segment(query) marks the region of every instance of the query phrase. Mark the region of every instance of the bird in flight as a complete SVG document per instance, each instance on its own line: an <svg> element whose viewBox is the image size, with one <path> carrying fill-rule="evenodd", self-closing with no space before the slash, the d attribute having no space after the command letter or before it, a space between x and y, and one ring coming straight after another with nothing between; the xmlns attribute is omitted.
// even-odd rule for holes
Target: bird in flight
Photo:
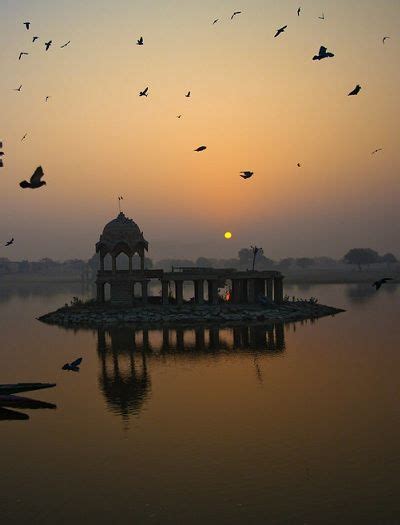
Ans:
<svg viewBox="0 0 400 525"><path fill-rule="evenodd" d="M5 245L6 247L12 245L14 242L14 238L12 238L8 241L7 241Z"/></svg>
<svg viewBox="0 0 400 525"><path fill-rule="evenodd" d="M200 152L205 150L206 148L207 150L207 147L203 145L201 146L200 146L193 151L198 152Z"/></svg>
<svg viewBox="0 0 400 525"><path fill-rule="evenodd" d="M21 84L18 88L14 88L14 90L20 92L22 88L22 86Z"/></svg>
<svg viewBox="0 0 400 525"><path fill-rule="evenodd" d="M321 60L325 58L334 57L334 54L330 52L328 52L326 47L322 46L321 46L319 50L319 53L313 57L313 60Z"/></svg>
<svg viewBox="0 0 400 525"><path fill-rule="evenodd" d="M37 36L33 36L32 42L34 43L38 38L39 40L39 37Z"/></svg>
<svg viewBox="0 0 400 525"><path fill-rule="evenodd" d="M19 60L21 60L21 57L24 55L29 55L29 53L27 52L20 52L19 56Z"/></svg>
<svg viewBox="0 0 400 525"><path fill-rule="evenodd" d="M24 141L27 136L27 134L26 132L22 138L21 137L21 142Z"/></svg>
<svg viewBox="0 0 400 525"><path fill-rule="evenodd" d="M220 20L218 18L214 20L212 24L213 25L214 25Z"/></svg>
<svg viewBox="0 0 400 525"><path fill-rule="evenodd" d="M40 187L47 184L46 183L46 182L41 180L44 175L43 169L40 165L35 171L31 177L29 182L25 180L21 182L20 183L20 187L23 188L28 188L35 189Z"/></svg>
<svg viewBox="0 0 400 525"><path fill-rule="evenodd" d="M140 46L144 44L144 41L142 35L137 41L137 45L141 45Z"/></svg>
<svg viewBox="0 0 400 525"><path fill-rule="evenodd" d="M240 175L243 179L247 179L252 177L254 173L255 172L249 171L242 171L241 173L240 171Z"/></svg>
<svg viewBox="0 0 400 525"><path fill-rule="evenodd" d="M361 90L361 86L359 85L358 85L347 95L349 96L353 96L358 95L358 94Z"/></svg>
<svg viewBox="0 0 400 525"><path fill-rule="evenodd" d="M64 48L69 45L71 41L70 40L64 44L60 46L60 48Z"/></svg>
<svg viewBox="0 0 400 525"><path fill-rule="evenodd" d="M383 278L373 283L372 286L374 286L376 290L379 290L383 284L385 284L389 281L394 279L392 278Z"/></svg>
<svg viewBox="0 0 400 525"><path fill-rule="evenodd" d="M317 17L322 20L326 20L325 19L324 13L322 13L322 16Z"/></svg>
<svg viewBox="0 0 400 525"><path fill-rule="evenodd" d="M382 40L383 44L385 44L385 41L388 39L390 39L390 36L384 36Z"/></svg>
<svg viewBox="0 0 400 525"><path fill-rule="evenodd" d="M187 91L189 92L186 94L185 95L186 98L189 98L191 95L191 91Z"/></svg>
<svg viewBox="0 0 400 525"><path fill-rule="evenodd" d="M297 163L297 167L299 167L300 169L301 165L300 163L299 163Z"/></svg>
<svg viewBox="0 0 400 525"><path fill-rule="evenodd" d="M231 20L236 16L242 13L240 12L242 11L236 11L232 14L231 19Z"/></svg>
<svg viewBox="0 0 400 525"><path fill-rule="evenodd" d="M143 96L147 97L148 95L148 89L150 88L146 87L144 90L139 92L139 96L141 97Z"/></svg>
<svg viewBox="0 0 400 525"><path fill-rule="evenodd" d="M82 357L80 358L79 358L70 363L67 363L63 365L62 370L65 370L79 372L79 367L83 359Z"/></svg>
<svg viewBox="0 0 400 525"><path fill-rule="evenodd" d="M179 119L183 116L181 114L176 116L178 117L177 118Z"/></svg>
<svg viewBox="0 0 400 525"><path fill-rule="evenodd" d="M45 43L45 49L47 52L50 47L52 43L52 40L51 40Z"/></svg>
<svg viewBox="0 0 400 525"><path fill-rule="evenodd" d="M297 15L300 16L301 8L300 6L297 11Z"/></svg>
<svg viewBox="0 0 400 525"><path fill-rule="evenodd" d="M375 150L371 153L373 155L383 150L383 148L379 148Z"/></svg>
<svg viewBox="0 0 400 525"><path fill-rule="evenodd" d="M51 96L46 96L45 98L45 102L47 102L50 97Z"/></svg>
<svg viewBox="0 0 400 525"><path fill-rule="evenodd" d="M287 25L286 25L282 27L277 30L275 35L274 38L278 37L280 34L284 32L287 27Z"/></svg>
<svg viewBox="0 0 400 525"><path fill-rule="evenodd" d="M30 22L28 21L29 22L24 22L24 24L27 30L31 29L30 28Z"/></svg>

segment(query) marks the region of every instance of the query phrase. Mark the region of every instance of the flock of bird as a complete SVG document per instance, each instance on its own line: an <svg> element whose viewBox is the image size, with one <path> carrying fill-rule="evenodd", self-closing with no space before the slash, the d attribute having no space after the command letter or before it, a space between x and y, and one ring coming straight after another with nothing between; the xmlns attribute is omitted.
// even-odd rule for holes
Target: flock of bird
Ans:
<svg viewBox="0 0 400 525"><path fill-rule="evenodd" d="M47 184L43 179L44 175L43 168L38 166L28 182L27 180L20 181L20 187L24 189L37 189ZM330 58L334 58L334 53L328 50L325 46L321 45L318 53L311 59L314 61L319 61ZM255 172L248 170L240 171L240 177L246 180L253 176ZM274 39L285 33L289 25L285 25L275 30ZM358 83L355 88L348 93L348 96L356 96L361 92L361 87ZM377 290L384 284L391 279L385 278L373 284ZM139 92L139 97L148 97L149 93L149 86ZM54 43L51 39L44 43L46 53ZM135 43L139 46L144 46L144 37L140 36ZM201 152L207 149L206 145L201 145L194 149L195 152ZM242 11L234 11L229 19L231 20L242 14ZM18 61L24 56L29 55L29 52L21 51L18 57ZM28 32L31 27L31 22L27 21L23 23ZM60 46L60 48L66 48L71 42L70 40ZM34 43L41 37L34 35L31 42ZM4 245L9 246L14 243L14 237ZM386 40L390 39L390 36L384 36L381 43L385 44ZM377 148L372 153L373 156L384 148ZM298 7L297 12L297 16L301 16L302 8ZM4 153L0 151L0 168L2 165L2 157ZM22 89L22 83L18 88L13 89L20 93ZM221 20L217 18L212 21L213 26ZM186 99L191 97L190 89L185 95ZM325 16L323 12L318 18L325 21ZM26 132L20 141L24 141L27 136ZM50 96L45 96L45 103L49 100ZM180 119L183 114L179 114L176 118ZM301 168L301 163L299 162L296 167ZM1 151L2 145L0 142L0 149Z"/></svg>

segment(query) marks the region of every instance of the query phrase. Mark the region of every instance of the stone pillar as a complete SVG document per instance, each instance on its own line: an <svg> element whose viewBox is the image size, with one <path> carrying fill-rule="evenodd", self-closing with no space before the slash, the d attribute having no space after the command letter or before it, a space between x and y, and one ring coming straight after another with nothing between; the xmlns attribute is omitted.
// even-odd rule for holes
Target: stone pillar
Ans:
<svg viewBox="0 0 400 525"><path fill-rule="evenodd" d="M140 257L140 267L141 271L144 271L144 254L141 254Z"/></svg>
<svg viewBox="0 0 400 525"><path fill-rule="evenodd" d="M141 284L142 286L142 300L143 304L147 304L148 300L148 280L143 280Z"/></svg>
<svg viewBox="0 0 400 525"><path fill-rule="evenodd" d="M115 274L116 270L116 258L113 254L112 256L112 270Z"/></svg>
<svg viewBox="0 0 400 525"><path fill-rule="evenodd" d="M184 350L184 330L181 328L177 328L176 331L176 347L179 352L183 352Z"/></svg>
<svg viewBox="0 0 400 525"><path fill-rule="evenodd" d="M266 281L266 294L267 298L273 301L273 279L271 278L267 278Z"/></svg>
<svg viewBox="0 0 400 525"><path fill-rule="evenodd" d="M203 304L204 302L204 281L205 280L202 279L194 281L195 293L195 300L196 304Z"/></svg>
<svg viewBox="0 0 400 525"><path fill-rule="evenodd" d="M104 266L104 256L102 255L100 255L100 270L103 271L104 271L105 267Z"/></svg>
<svg viewBox="0 0 400 525"><path fill-rule="evenodd" d="M256 280L254 279L249 279L248 282L248 302L252 304L254 304L256 301Z"/></svg>
<svg viewBox="0 0 400 525"><path fill-rule="evenodd" d="M132 255L130 255L129 258L129 272L133 271L132 270Z"/></svg>
<svg viewBox="0 0 400 525"><path fill-rule="evenodd" d="M255 294L256 302L258 302L260 297L264 297L265 295L265 280L259 278L255 280Z"/></svg>
<svg viewBox="0 0 400 525"><path fill-rule="evenodd" d="M175 280L175 289L176 301L177 305L182 305L183 303L183 281L177 280Z"/></svg>
<svg viewBox="0 0 400 525"><path fill-rule="evenodd" d="M169 349L170 345L170 339L169 335L170 335L169 329L164 327L162 331L163 336L163 340L162 347L163 351L167 351Z"/></svg>
<svg viewBox="0 0 400 525"><path fill-rule="evenodd" d="M283 278L282 276L278 276L274 278L274 302L278 304L282 304L283 300Z"/></svg>
<svg viewBox="0 0 400 525"><path fill-rule="evenodd" d="M162 280L161 282L162 286L162 304L164 305L168 305L169 303L169 282L167 281Z"/></svg>
<svg viewBox="0 0 400 525"><path fill-rule="evenodd" d="M204 350L205 346L205 331L204 327L197 327L195 330L195 341L196 349L202 351Z"/></svg>
<svg viewBox="0 0 400 525"><path fill-rule="evenodd" d="M214 305L218 304L218 284L217 280L212 280L208 281L208 289L209 303Z"/></svg>
<svg viewBox="0 0 400 525"><path fill-rule="evenodd" d="M212 349L218 348L220 343L219 334L219 327L217 326L211 326L209 330L209 348Z"/></svg>
<svg viewBox="0 0 400 525"><path fill-rule="evenodd" d="M237 279L232 279L232 301L235 305L236 304L240 303L240 297L241 285L241 281Z"/></svg>
<svg viewBox="0 0 400 525"><path fill-rule="evenodd" d="M241 291L240 295L241 297L240 302L245 303L249 302L248 301L248 280L246 279L241 279Z"/></svg>
<svg viewBox="0 0 400 525"><path fill-rule="evenodd" d="M148 329L143 329L142 333L143 335L143 350L144 352L148 352L150 349L149 338L149 334Z"/></svg>
<svg viewBox="0 0 400 525"><path fill-rule="evenodd" d="M97 301L101 303L103 303L105 302L104 283L97 283Z"/></svg>

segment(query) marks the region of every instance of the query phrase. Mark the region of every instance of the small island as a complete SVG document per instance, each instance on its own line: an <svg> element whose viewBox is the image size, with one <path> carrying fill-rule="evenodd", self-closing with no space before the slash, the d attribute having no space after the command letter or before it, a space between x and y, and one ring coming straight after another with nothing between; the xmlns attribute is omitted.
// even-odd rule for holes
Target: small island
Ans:
<svg viewBox="0 0 400 525"><path fill-rule="evenodd" d="M246 322L285 322L318 318L343 312L339 309L319 304L315 297L308 300L290 299L284 295L283 281L284 277L279 271L265 271L188 267L172 268L170 272L154 269L145 269L145 253L148 249L148 242L135 222L120 212L118 216L106 225L96 246L96 251L100 257L100 267L96 278L97 298L84 303L76 298L72 303L39 318L42 322L74 327L109 327L121 325L173 325L185 323L214 323L231 325ZM129 262L128 270L118 269L117 262L119 254L126 254ZM184 299L184 283L193 282L194 295L188 300ZM149 293L154 283L161 288L160 293L153 296ZM133 269L133 256L140 256L140 269ZM107 257L111 259L111 269L106 269L105 262ZM110 299L106 301L105 286L110 288ZM139 295L134 294L138 287L140 291Z"/></svg>

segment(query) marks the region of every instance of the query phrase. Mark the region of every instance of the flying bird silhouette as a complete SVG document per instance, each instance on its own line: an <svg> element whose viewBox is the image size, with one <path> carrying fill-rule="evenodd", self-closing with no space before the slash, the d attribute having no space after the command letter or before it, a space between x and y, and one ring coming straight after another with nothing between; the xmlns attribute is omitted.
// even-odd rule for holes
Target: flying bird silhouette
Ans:
<svg viewBox="0 0 400 525"><path fill-rule="evenodd" d="M388 39L390 39L390 36L384 36L382 40L383 44L385 44L385 41Z"/></svg>
<svg viewBox="0 0 400 525"><path fill-rule="evenodd" d="M301 165L300 163L299 163L297 163L297 167L299 167L300 169Z"/></svg>
<svg viewBox="0 0 400 525"><path fill-rule="evenodd" d="M52 40L51 40L45 43L45 49L47 52L50 47L52 43Z"/></svg>
<svg viewBox="0 0 400 525"><path fill-rule="evenodd" d="M26 132L22 138L21 137L21 142L24 141L27 136L27 134Z"/></svg>
<svg viewBox="0 0 400 525"><path fill-rule="evenodd" d="M71 41L70 40L64 44L60 46L60 48L64 48L69 45Z"/></svg>
<svg viewBox="0 0 400 525"><path fill-rule="evenodd" d="M232 14L231 19L231 20L236 16L242 13L240 12L242 11L236 11Z"/></svg>
<svg viewBox="0 0 400 525"><path fill-rule="evenodd" d="M22 88L22 85L20 85L19 88L14 88L14 90L20 92Z"/></svg>
<svg viewBox="0 0 400 525"><path fill-rule="evenodd" d="M330 52L328 52L326 47L322 46L321 46L319 50L319 53L313 57L313 60L321 60L325 58L334 57L334 54Z"/></svg>
<svg viewBox="0 0 400 525"><path fill-rule="evenodd" d="M373 155L383 150L383 148L379 148L373 151L372 152L371 154Z"/></svg>
<svg viewBox="0 0 400 525"><path fill-rule="evenodd" d="M203 145L204 146L200 146L193 151L198 152L200 152L205 150L206 148L207 150L207 147Z"/></svg>
<svg viewBox="0 0 400 525"><path fill-rule="evenodd" d="M377 289L375 290L379 290L383 284L385 284L389 281L394 279L392 278L383 278L373 283L372 286L373 286Z"/></svg>
<svg viewBox="0 0 400 525"><path fill-rule="evenodd" d="M31 29L30 28L30 22L24 22L24 24L27 30Z"/></svg>
<svg viewBox="0 0 400 525"><path fill-rule="evenodd" d="M10 240L5 243L5 245L6 247L12 245L14 242L14 238L11 238Z"/></svg>
<svg viewBox="0 0 400 525"><path fill-rule="evenodd" d="M45 98L45 102L47 102L50 97L51 96L46 96Z"/></svg>
<svg viewBox="0 0 400 525"><path fill-rule="evenodd" d="M187 91L189 92L186 94L185 95L186 98L189 98L191 95L191 91Z"/></svg>
<svg viewBox="0 0 400 525"><path fill-rule="evenodd" d="M149 88L147 86L144 90L139 92L139 96L141 97L143 96L147 97L148 96L148 92Z"/></svg>
<svg viewBox="0 0 400 525"><path fill-rule="evenodd" d="M20 52L19 56L19 60L21 60L21 57L24 55L29 55L29 53L27 52Z"/></svg>
<svg viewBox="0 0 400 525"><path fill-rule="evenodd" d="M361 86L359 85L358 85L347 95L349 96L353 96L358 95L358 94L361 90Z"/></svg>
<svg viewBox="0 0 400 525"><path fill-rule="evenodd" d="M214 20L212 24L213 25L214 25L220 20L218 18Z"/></svg>
<svg viewBox="0 0 400 525"><path fill-rule="evenodd" d="M255 172L249 171L244 171L240 172L240 177L244 178L242 179L247 179L252 177L254 173Z"/></svg>
<svg viewBox="0 0 400 525"><path fill-rule="evenodd" d="M32 42L34 43L38 38L39 40L39 37L37 36L33 36Z"/></svg>
<svg viewBox="0 0 400 525"><path fill-rule="evenodd" d="M300 6L297 11L297 15L300 16L301 8Z"/></svg>
<svg viewBox="0 0 400 525"><path fill-rule="evenodd" d="M324 13L322 13L322 16L317 17L322 20L326 20L325 19Z"/></svg>
<svg viewBox="0 0 400 525"><path fill-rule="evenodd" d="M41 180L44 175L43 169L40 165L35 171L31 177L29 182L25 180L21 182L20 183L20 187L25 188L23 189L28 188L35 189L40 187L47 184L46 183L46 182Z"/></svg>
<svg viewBox="0 0 400 525"><path fill-rule="evenodd" d="M275 36L274 34L274 38L278 37L281 33L283 33L288 26L286 25L282 27L277 30Z"/></svg>
<svg viewBox="0 0 400 525"><path fill-rule="evenodd" d="M137 41L137 45L141 45L140 46L144 44L144 41L142 35Z"/></svg>
<svg viewBox="0 0 400 525"><path fill-rule="evenodd" d="M80 358L79 358L70 363L67 363L63 365L62 370L65 370L79 372L80 368L79 367L83 359L82 357Z"/></svg>
<svg viewBox="0 0 400 525"><path fill-rule="evenodd" d="M182 116L183 115L177 115L177 117L179 120Z"/></svg>

